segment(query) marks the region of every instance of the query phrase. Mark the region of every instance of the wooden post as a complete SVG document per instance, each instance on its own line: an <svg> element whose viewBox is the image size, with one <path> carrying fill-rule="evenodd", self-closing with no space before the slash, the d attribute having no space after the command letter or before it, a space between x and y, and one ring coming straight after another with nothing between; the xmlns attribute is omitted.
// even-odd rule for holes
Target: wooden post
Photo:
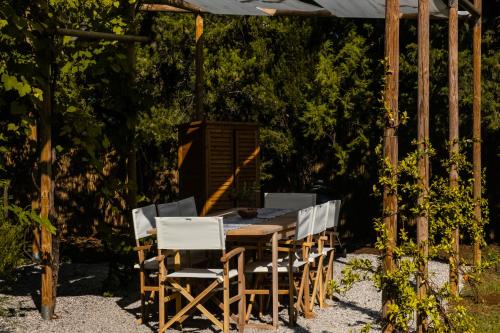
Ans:
<svg viewBox="0 0 500 333"><path fill-rule="evenodd" d="M135 126L134 128L135 120L132 123L129 135L129 149L127 153L127 177L126 181L127 187L127 204L129 209L137 208L137 157L135 143ZM127 54L127 59L129 68L128 81L128 86L131 91L135 84L135 70L136 54L135 43L128 43L126 48ZM136 104L132 93L130 93L128 97L128 108L135 108ZM135 18L135 4L131 4L129 8L130 21L133 22ZM135 114L136 110L130 110L129 114ZM133 28L134 24L130 24ZM136 32L133 30L132 34Z"/></svg>
<svg viewBox="0 0 500 333"><path fill-rule="evenodd" d="M41 145L40 166L41 179L40 188L40 198L41 218L49 219L51 216L51 208L53 207L52 186L53 181L52 172L52 161L51 122L52 104L50 51L51 53L50 42L48 39L44 52L44 56L40 61L43 67L43 72L45 83L43 93L43 104L40 113L40 141ZM42 226L41 231L42 270L41 287L41 314L43 319L49 320L53 317L55 305L54 284L53 278L52 255L52 235L49 230Z"/></svg>
<svg viewBox="0 0 500 333"><path fill-rule="evenodd" d="M475 211L474 210L476 222L477 223L481 224L481 207L480 203L481 197L481 129L481 16L476 21L473 28L473 175L474 179L473 192L473 197L476 202ZM481 256L480 239L475 239L473 248L474 254L474 265L478 266L481 262ZM482 12L481 8L482 4L481 0L475 0L474 5L479 12Z"/></svg>
<svg viewBox="0 0 500 333"><path fill-rule="evenodd" d="M459 121L458 98L458 0L454 0L449 9L449 30L448 37L449 49L448 53L449 63L449 137L449 154L452 162L450 166L449 177L450 186L451 190L456 189L458 185L458 172L457 168L456 157L459 152ZM452 231L452 254L449 259L449 278L451 293L458 296L458 279L459 251L459 230L458 227Z"/></svg>
<svg viewBox="0 0 500 333"><path fill-rule="evenodd" d="M204 118L203 106L204 90L203 81L204 83L204 77L203 64L204 60L203 49L203 18L201 14L196 14L196 23L195 40L196 42L195 59L195 114L198 121Z"/></svg>
<svg viewBox="0 0 500 333"><path fill-rule="evenodd" d="M386 72L386 81L384 95L384 104L387 109L388 117L384 131L384 158L390 165L392 169L392 174L395 179L396 175L396 170L398 162L398 139L396 130L399 123L398 106L399 53L399 0L386 0L385 25L385 50ZM397 193L385 186L383 193L383 212L385 228L388 234L388 242L383 264L384 272L391 272L395 270L395 265L393 257L393 250L396 244L397 232ZM392 332L394 327L388 324L388 307L393 301L392 296L384 290L382 295L383 317L385 322L383 332Z"/></svg>
<svg viewBox="0 0 500 333"><path fill-rule="evenodd" d="M33 261L38 262L41 260L41 255L40 253L41 249L40 238L41 236L39 227L34 226L33 230L32 253L32 257ZM36 121L34 124L30 125L30 140L36 145L38 144L37 123L36 125ZM38 196L35 192L31 202L31 210L35 212L39 210L39 203ZM34 165L33 170L38 170L37 165Z"/></svg>
<svg viewBox="0 0 500 333"><path fill-rule="evenodd" d="M429 5L428 0L418 0L418 111L418 150L419 154L418 165L418 172L422 188L422 192L418 199L418 204L423 203L428 193L429 187L429 159L428 155L429 133L429 27L430 23L429 18ZM419 250L419 254L424 258L419 267L419 272L417 276L417 293L420 300L427 296L427 287L428 267L427 263L428 253L428 218L426 212L422 212L417 218L417 242ZM417 332L425 332L427 327L425 313L418 312L417 315Z"/></svg>

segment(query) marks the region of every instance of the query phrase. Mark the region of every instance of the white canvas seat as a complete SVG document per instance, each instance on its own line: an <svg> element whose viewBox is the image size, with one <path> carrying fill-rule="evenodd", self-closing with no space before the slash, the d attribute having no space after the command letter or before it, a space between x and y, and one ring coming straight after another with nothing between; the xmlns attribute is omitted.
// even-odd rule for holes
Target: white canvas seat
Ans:
<svg viewBox="0 0 500 333"><path fill-rule="evenodd" d="M157 257L154 257L144 260L144 269L158 271L159 267L159 263L158 262ZM169 267L174 265L174 258L170 257L167 257L167 264ZM134 267L134 269L140 269L140 265L139 264L135 264Z"/></svg>
<svg viewBox="0 0 500 333"><path fill-rule="evenodd" d="M210 279L223 279L223 269L217 269L205 268L207 269L199 268L186 268L173 273L167 274L167 277L172 278L189 278ZM228 273L229 280L235 277L238 275L238 271L235 269L231 269Z"/></svg>
<svg viewBox="0 0 500 333"><path fill-rule="evenodd" d="M316 193L264 193L264 208L276 208L298 210L313 206L316 204Z"/></svg>
<svg viewBox="0 0 500 333"><path fill-rule="evenodd" d="M168 272L164 260L160 260L160 280L161 286L160 291L159 310L160 314L159 323L159 333L163 332L176 323L182 324L192 313L196 309L225 333L229 333L230 316L230 303L238 302L238 314L234 316L239 331L243 331L245 324L245 296L244 261L244 248L236 248L226 254L225 249L225 240L222 217L156 217L157 231L157 243L160 258L166 251L177 250L183 251L198 250L210 250L221 251L222 256L220 260L222 268L199 268L187 267L175 272ZM173 291L180 293L189 302L181 309L177 309L176 313L170 318L166 317L165 299L170 299L170 295L165 294ZM211 280L208 286L196 296L191 295L191 287L183 286L180 279L204 279ZM203 304L211 297L223 311L223 322L216 318ZM230 280L237 277L238 295L230 297ZM236 256L238 260L238 269L230 269L228 261ZM223 299L222 303L215 297L216 292L222 290Z"/></svg>
<svg viewBox="0 0 500 333"><path fill-rule="evenodd" d="M272 262L267 261L263 260L264 261L257 261L247 264L245 271L247 273L272 273ZM287 273L289 270L289 266L288 257L278 259L278 273ZM301 260L295 259L292 265L293 272L297 272L300 267L304 266L306 262Z"/></svg>

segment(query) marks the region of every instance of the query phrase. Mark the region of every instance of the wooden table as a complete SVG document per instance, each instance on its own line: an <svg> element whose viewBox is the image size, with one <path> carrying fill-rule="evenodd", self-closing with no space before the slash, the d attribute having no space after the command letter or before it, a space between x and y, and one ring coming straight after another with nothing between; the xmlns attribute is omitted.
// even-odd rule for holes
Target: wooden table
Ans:
<svg viewBox="0 0 500 333"><path fill-rule="evenodd" d="M287 237L295 228L297 217L297 212L291 212L280 216L268 219L264 219L260 222L250 225L243 226L239 228L226 231L226 239L234 241L242 240L269 241L271 242L272 249L272 269L271 273L272 277L272 328L277 330L279 321L278 280L278 240ZM232 212L228 211L223 215L236 214L237 209L233 209Z"/></svg>
<svg viewBox="0 0 500 333"><path fill-rule="evenodd" d="M277 330L279 321L278 280L278 240L288 237L295 229L297 218L297 212L295 211L280 216L268 219L262 219L262 222L244 226L226 231L226 239L233 241L239 241L243 240L248 241L271 242L272 258L272 269L271 273L272 277L272 328ZM233 215L237 213L238 208L231 209L216 213L210 216L220 216L224 217ZM151 234L156 234L156 230L152 229L147 232Z"/></svg>

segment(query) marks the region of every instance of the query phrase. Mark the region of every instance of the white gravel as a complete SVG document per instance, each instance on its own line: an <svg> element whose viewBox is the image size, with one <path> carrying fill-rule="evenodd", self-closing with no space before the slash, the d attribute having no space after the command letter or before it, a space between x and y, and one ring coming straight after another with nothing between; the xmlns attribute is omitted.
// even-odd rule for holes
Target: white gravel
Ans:
<svg viewBox="0 0 500 333"><path fill-rule="evenodd" d="M21 269L19 282L11 290L0 295L0 332L134 332L150 332L157 329L157 322L153 322L148 326L135 324L135 316L139 312L138 285L135 279L129 288L130 292L104 298L101 293L102 285L108 271L107 264L66 264L62 266L61 281L56 309L59 319L47 321L41 319L34 300L38 301L39 273L32 265ZM300 317L296 327L292 329L286 327L287 312L284 307L280 313L282 322L279 332L312 332L317 333L336 332L358 332L367 324L372 323L372 333L381 331L376 323L380 319L381 295L370 282L360 282L344 295L338 296L333 302L327 301L329 306L324 309L315 308L315 318L307 320ZM340 277L340 272L350 258L370 259L375 265L377 256L368 254L350 254L345 258L336 258L334 266L334 274L337 281ZM448 264L431 262L428 269L438 284L446 282L448 278ZM186 322L184 331L199 332L216 332L207 321L198 319ZM258 332L248 328L247 332Z"/></svg>

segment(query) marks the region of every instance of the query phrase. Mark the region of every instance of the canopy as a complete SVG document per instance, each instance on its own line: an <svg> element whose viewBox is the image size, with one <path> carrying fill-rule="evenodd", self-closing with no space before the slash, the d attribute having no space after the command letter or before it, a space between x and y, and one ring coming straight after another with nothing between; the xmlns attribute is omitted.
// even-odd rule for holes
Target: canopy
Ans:
<svg viewBox="0 0 500 333"><path fill-rule="evenodd" d="M252 16L283 15L326 16L348 18L372 18L381 19L385 18L385 0L315 0L311 0L307 3L299 0L167 0L166 2L173 6L198 12L222 15ZM449 9L444 0L429 0L429 11L431 17L444 18L448 16ZM416 16L418 12L418 0L400 0L400 13L404 16ZM465 16L469 16L468 12L460 11L458 15Z"/></svg>

